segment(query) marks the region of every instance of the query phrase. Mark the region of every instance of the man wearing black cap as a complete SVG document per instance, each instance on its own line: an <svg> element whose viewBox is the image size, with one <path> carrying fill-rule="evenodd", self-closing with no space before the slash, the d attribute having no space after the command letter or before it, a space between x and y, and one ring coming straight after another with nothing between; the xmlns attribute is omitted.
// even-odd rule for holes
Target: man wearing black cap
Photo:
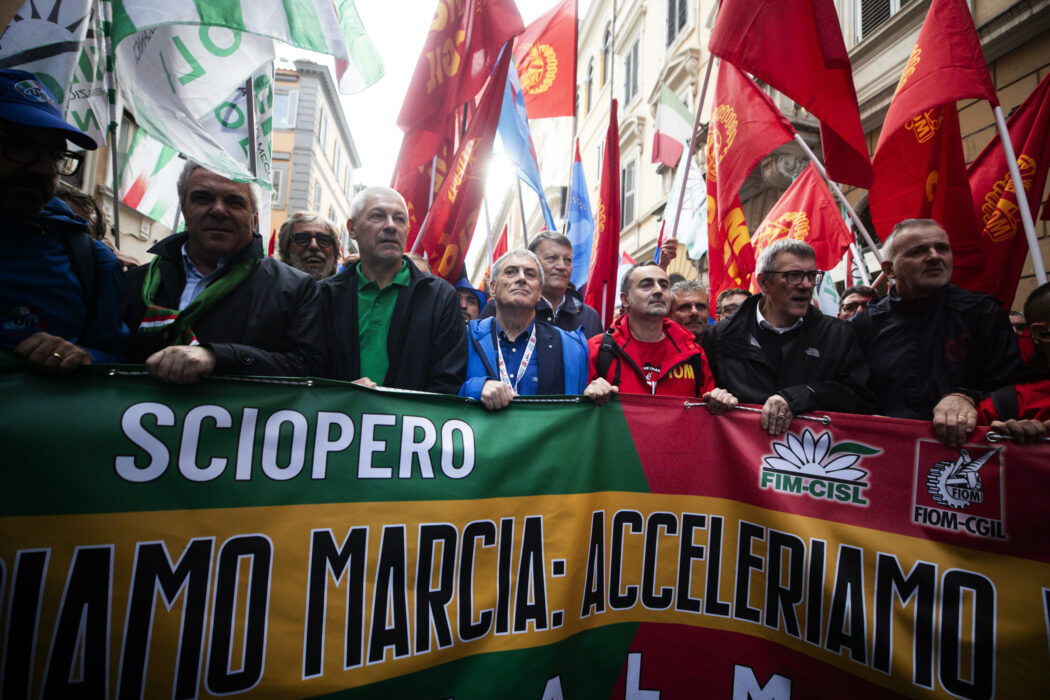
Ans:
<svg viewBox="0 0 1050 700"><path fill-rule="evenodd" d="M93 139L63 120L57 100L33 73L17 70L0 70L0 345L12 348L27 366L52 373L67 373L90 362L120 362L127 342L127 330L121 320L121 264L105 245L90 238L87 222L76 216L55 194L59 175L73 175L79 169L84 153L67 151L67 139L85 150L98 148Z"/></svg>

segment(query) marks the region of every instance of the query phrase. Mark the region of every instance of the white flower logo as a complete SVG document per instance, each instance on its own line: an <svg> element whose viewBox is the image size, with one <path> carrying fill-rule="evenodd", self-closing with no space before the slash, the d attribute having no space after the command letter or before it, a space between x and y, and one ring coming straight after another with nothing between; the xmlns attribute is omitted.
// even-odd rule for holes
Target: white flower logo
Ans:
<svg viewBox="0 0 1050 700"><path fill-rule="evenodd" d="M868 473L864 470L852 467L865 455L877 454L879 450L857 443L845 442L832 446L830 431L826 431L816 437L808 428L802 432L801 440L793 434L787 434L785 442L773 442L772 446L778 456L766 456L764 460L768 468L781 473L796 474L809 477L828 478L844 481L860 481Z"/></svg>

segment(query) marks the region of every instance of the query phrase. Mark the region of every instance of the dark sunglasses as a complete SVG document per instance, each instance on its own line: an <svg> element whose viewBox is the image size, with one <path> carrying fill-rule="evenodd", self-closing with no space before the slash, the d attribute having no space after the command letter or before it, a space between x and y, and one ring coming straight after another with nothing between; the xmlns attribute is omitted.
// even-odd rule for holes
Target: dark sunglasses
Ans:
<svg viewBox="0 0 1050 700"><path fill-rule="evenodd" d="M291 233L292 241L297 245L304 247L308 247L312 240L316 240L318 247L325 249L332 247L335 243L334 237L329 234L324 233L302 232Z"/></svg>
<svg viewBox="0 0 1050 700"><path fill-rule="evenodd" d="M867 309L869 307L870 301L864 300L866 301L854 302L849 302L842 304L841 309L848 312L851 312L859 308L863 309Z"/></svg>

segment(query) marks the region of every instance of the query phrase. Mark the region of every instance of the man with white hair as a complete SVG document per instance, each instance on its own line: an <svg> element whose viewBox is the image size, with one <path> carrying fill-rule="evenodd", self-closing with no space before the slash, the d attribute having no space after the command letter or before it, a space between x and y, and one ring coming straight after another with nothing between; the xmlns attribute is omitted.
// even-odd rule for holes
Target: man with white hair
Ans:
<svg viewBox="0 0 1050 700"><path fill-rule="evenodd" d="M869 372L852 328L848 323L822 313L812 305L813 292L823 274L816 267L816 255L812 247L801 241L785 237L765 247L756 264L756 273L761 293L748 298L731 318L721 321L709 330L704 345L716 382L734 394L743 403L762 405L761 427L773 436L786 432L794 416L817 410L826 410L856 413L871 413L872 402L867 386Z"/></svg>
<svg viewBox="0 0 1050 700"><path fill-rule="evenodd" d="M465 378L467 351L466 329L455 290L448 282L422 271L408 261L405 251L409 220L405 200L394 188L376 186L364 189L352 199L347 227L360 252L360 259L320 284L325 318L324 326L329 335L329 357L328 376L365 385L453 394L457 394Z"/></svg>
<svg viewBox="0 0 1050 700"><path fill-rule="evenodd" d="M210 374L240 374L278 376L318 376L324 367L324 349L316 284L311 277L264 255L261 235L256 232L258 221L258 195L255 187L231 180L189 161L176 183L186 230L163 239L149 250L157 256L148 264L130 270L125 277L125 321L133 331L131 359L144 362L151 375L162 381L182 384L193 383Z"/></svg>
<svg viewBox="0 0 1050 700"><path fill-rule="evenodd" d="M569 332L537 318L536 308L544 283L544 270L534 252L519 248L505 253L491 268L495 316L470 322L468 327L469 347L467 378L459 394L476 399L490 410L505 408L515 396L545 394L581 394L587 385L587 342L580 329Z"/></svg>
<svg viewBox="0 0 1050 700"><path fill-rule="evenodd" d="M296 211L282 225L278 233L278 253L281 261L308 274L318 281L328 278L336 274L339 255L339 236L334 224L327 219L313 212L305 211Z"/></svg>

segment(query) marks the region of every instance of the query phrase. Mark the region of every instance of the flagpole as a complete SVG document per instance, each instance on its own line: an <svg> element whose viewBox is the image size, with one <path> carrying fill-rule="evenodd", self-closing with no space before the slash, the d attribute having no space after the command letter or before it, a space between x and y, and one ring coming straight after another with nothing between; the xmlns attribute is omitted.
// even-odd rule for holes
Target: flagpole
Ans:
<svg viewBox="0 0 1050 700"><path fill-rule="evenodd" d="M487 267L490 268L494 261L493 255L492 231L489 208L487 201L487 197L483 197L483 202L482 200L487 230L486 242L487 250Z"/></svg>
<svg viewBox="0 0 1050 700"><path fill-rule="evenodd" d="M118 151L118 133L119 125L116 112L115 58L111 44L112 26L112 7L110 2L100 3L100 8L103 12L103 32L106 54L107 70L106 74L110 124L108 129L110 133L109 146L113 172L112 176L113 184L112 191L113 201L114 247L120 250L120 199Z"/></svg>
<svg viewBox="0 0 1050 700"><path fill-rule="evenodd" d="M881 253L850 203L846 199L837 184L828 179L824 166L798 133L796 131L794 138L818 170L832 193L846 209L853 223L871 249L880 265L883 260Z"/></svg>
<svg viewBox="0 0 1050 700"><path fill-rule="evenodd" d="M519 209L522 226L522 235L524 247L528 248L528 242L527 227L521 185L520 176L514 180L517 184L517 196L519 205Z"/></svg>
<svg viewBox="0 0 1050 700"><path fill-rule="evenodd" d="M856 261L856 265L864 285L871 286L871 279L865 263L856 246L855 242L851 242L849 248L854 260ZM846 275L851 284L845 286L852 286L852 278L850 270L847 269Z"/></svg>
<svg viewBox="0 0 1050 700"><path fill-rule="evenodd" d="M995 105L993 109L997 127L1014 188L1028 246L1033 265L1033 269L1037 282L1041 285L1047 282L1046 272L1041 253L1034 229L1034 225L1028 201L1028 197L1018 168L1016 156L1000 105Z"/></svg>
<svg viewBox="0 0 1050 700"><path fill-rule="evenodd" d="M564 214L563 229L562 233L567 236L568 230L568 210L571 205L573 189L573 170L575 162L575 152L577 125L577 101L574 95L574 105L572 123L572 131L570 141L570 158L569 181L566 196L562 207ZM579 51L578 40L578 25L579 21L578 12L578 0L574 2L574 52L573 81L574 91L577 84L578 58Z"/></svg>
<svg viewBox="0 0 1050 700"><path fill-rule="evenodd" d="M671 233L671 238L676 239L689 176L689 172L693 159L693 151L699 129L704 104L714 61L714 56L709 54L709 59L707 64L699 98L699 102L694 121L692 134L686 146L687 152L687 157L684 164L685 170L682 180L674 222Z"/></svg>
<svg viewBox="0 0 1050 700"><path fill-rule="evenodd" d="M247 128L248 130L249 147L248 162L250 172L253 178L257 178L257 149L255 126L254 94L251 76L245 82Z"/></svg>

